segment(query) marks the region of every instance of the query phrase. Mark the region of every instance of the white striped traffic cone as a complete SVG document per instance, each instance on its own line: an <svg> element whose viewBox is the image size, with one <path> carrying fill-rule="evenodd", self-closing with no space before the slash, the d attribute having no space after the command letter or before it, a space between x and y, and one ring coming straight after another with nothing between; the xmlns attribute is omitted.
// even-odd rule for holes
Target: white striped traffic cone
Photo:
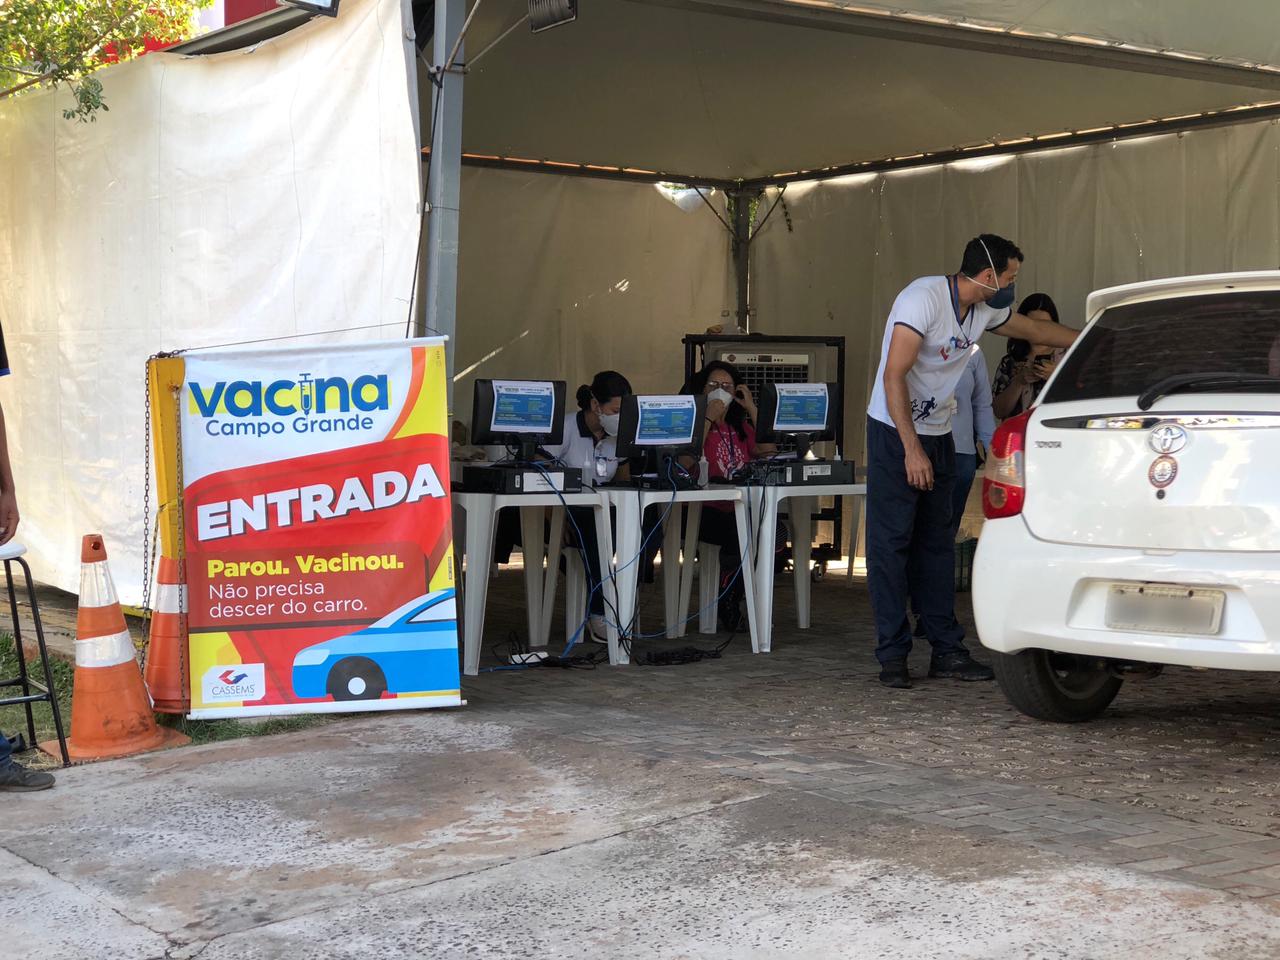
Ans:
<svg viewBox="0 0 1280 960"><path fill-rule="evenodd" d="M145 672L146 684L152 698L154 710L159 713L184 714L190 709L190 697L187 672L185 668L188 637L185 618L187 610L187 586L181 582L178 560L161 555L158 572L156 602L152 616Z"/></svg>
<svg viewBox="0 0 1280 960"><path fill-rule="evenodd" d="M107 562L105 546L101 535L87 535L82 542L82 572L77 623L76 662L73 691L71 733L67 749L72 759L82 761L124 756L190 741L182 733L157 726Z"/></svg>

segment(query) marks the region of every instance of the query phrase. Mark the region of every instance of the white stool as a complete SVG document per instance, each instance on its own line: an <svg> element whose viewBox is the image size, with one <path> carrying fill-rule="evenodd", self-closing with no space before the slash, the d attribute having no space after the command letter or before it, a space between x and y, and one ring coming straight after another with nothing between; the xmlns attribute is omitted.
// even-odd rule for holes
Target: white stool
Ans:
<svg viewBox="0 0 1280 960"><path fill-rule="evenodd" d="M30 742L25 745L32 750L37 746L32 704L43 701L49 702L64 768L70 765L65 734L49 659L35 588L29 566L22 558L26 548L13 540L0 547L0 560L4 567L12 624L13 639L19 671L18 677L0 679L0 688L17 687L20 695L0 697L0 706L22 705L25 711ZM32 676L28 666L21 630L13 567L15 563L21 568L27 592L36 638L37 649L43 682Z"/></svg>

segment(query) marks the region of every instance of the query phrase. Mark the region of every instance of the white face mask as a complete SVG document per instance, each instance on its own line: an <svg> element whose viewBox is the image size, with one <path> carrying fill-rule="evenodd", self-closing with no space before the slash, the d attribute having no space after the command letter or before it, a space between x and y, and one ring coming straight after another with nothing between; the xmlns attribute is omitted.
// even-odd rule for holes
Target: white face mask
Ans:
<svg viewBox="0 0 1280 960"><path fill-rule="evenodd" d="M717 388L708 395L708 400L718 400L727 406L733 401L733 394L722 388Z"/></svg>
<svg viewBox="0 0 1280 960"><path fill-rule="evenodd" d="M615 438L618 434L620 419L620 414L609 414L601 413L599 416L599 422L606 435Z"/></svg>

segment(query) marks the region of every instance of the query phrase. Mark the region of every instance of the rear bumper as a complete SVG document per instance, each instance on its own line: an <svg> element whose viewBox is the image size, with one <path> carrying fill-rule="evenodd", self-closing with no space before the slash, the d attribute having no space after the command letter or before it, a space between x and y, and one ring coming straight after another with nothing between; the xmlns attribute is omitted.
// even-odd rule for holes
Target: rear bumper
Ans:
<svg viewBox="0 0 1280 960"><path fill-rule="evenodd" d="M1280 671L1280 553L1220 553L1187 551L1156 557L1137 550L1055 544L1034 539L1021 516L985 522L975 558L973 574L973 603L979 637L987 648L1008 653L1034 648L1092 656L1224 669ZM1169 583L1218 588L1227 595L1219 634L1211 637L1140 633L1110 629L1105 626L1105 604L1110 583L1120 581Z"/></svg>

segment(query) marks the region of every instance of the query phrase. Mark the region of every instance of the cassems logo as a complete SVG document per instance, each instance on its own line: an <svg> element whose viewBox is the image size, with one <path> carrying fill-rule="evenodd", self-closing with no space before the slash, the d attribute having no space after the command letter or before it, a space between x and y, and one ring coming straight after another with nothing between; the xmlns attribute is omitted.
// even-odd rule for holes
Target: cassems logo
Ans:
<svg viewBox="0 0 1280 960"><path fill-rule="evenodd" d="M205 672L202 685L204 703L233 702L245 702L259 700L266 696L265 673L265 664L214 665Z"/></svg>

